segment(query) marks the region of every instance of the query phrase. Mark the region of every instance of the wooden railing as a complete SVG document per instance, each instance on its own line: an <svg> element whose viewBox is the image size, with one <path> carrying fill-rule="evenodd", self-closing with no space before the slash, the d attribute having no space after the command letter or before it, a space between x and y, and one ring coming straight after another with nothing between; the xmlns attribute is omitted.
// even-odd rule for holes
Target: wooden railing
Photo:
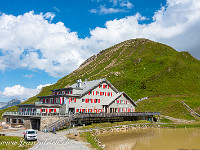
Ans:
<svg viewBox="0 0 200 150"><path fill-rule="evenodd" d="M122 112L118 113L78 113L71 115L67 117L62 118L54 122L47 125L46 128L48 131L52 131L54 127L56 131L57 130L59 129L66 124L71 122L72 121L76 119L81 119L85 118L83 119L92 118L103 118L120 117L126 117L130 116L128 117L135 116L148 116L161 115L161 113L159 112ZM43 129L46 127L42 128L42 130L45 130Z"/></svg>

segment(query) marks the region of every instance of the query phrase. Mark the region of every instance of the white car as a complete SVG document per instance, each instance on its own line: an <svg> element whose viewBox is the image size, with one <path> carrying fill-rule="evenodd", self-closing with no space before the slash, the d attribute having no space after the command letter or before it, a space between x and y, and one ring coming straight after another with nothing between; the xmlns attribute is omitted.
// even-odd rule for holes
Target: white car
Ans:
<svg viewBox="0 0 200 150"><path fill-rule="evenodd" d="M36 140L37 142L37 132L35 130L31 129L26 129L28 130L25 130L24 134L24 138L26 141L31 140Z"/></svg>

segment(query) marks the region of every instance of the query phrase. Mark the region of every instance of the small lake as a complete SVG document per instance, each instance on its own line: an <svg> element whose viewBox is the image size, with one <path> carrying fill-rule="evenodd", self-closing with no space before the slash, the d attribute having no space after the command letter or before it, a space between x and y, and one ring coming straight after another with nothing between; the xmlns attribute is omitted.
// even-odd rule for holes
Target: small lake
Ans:
<svg viewBox="0 0 200 150"><path fill-rule="evenodd" d="M105 144L105 149L108 150L200 150L200 129L196 128L179 129L157 128L148 128L146 129L136 129L132 131L116 133L111 133L101 134L97 136L100 141L103 144Z"/></svg>

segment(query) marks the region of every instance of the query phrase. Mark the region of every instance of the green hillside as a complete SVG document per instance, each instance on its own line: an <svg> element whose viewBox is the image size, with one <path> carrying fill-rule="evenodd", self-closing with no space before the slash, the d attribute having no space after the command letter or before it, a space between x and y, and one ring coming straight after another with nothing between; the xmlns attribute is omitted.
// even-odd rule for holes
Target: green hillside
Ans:
<svg viewBox="0 0 200 150"><path fill-rule="evenodd" d="M160 111L164 114L182 118L186 118L190 119L190 117L179 116L174 113L170 113L170 110L175 112L176 106L171 104L181 99L186 102L191 107L198 111L200 106L199 94L200 88L200 61L191 56L188 52L178 52L172 48L166 45L145 39L135 39L123 42L100 52L99 54L91 57L76 70L59 80L56 84L43 88L41 92L36 96L42 96L51 94L51 89L63 88L67 85L75 83L77 79L83 79L92 80L102 78L106 78L120 91L124 91L134 100L136 100L147 96L151 98L138 104L140 106L135 110L141 111L145 111L144 108L148 111ZM34 96L23 103L33 103L39 100ZM167 104L154 105L154 103L160 103L166 100ZM16 106L5 110L8 111L9 109L16 110ZM144 107L146 102L150 107ZM1 109L0 114L6 111ZM184 107L181 104L180 107Z"/></svg>

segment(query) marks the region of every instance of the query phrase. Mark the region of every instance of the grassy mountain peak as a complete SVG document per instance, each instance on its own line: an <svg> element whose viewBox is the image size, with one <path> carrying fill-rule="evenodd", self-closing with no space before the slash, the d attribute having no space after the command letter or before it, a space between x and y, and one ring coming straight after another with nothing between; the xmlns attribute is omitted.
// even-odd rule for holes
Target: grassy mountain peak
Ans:
<svg viewBox="0 0 200 150"><path fill-rule="evenodd" d="M147 96L151 98L162 97L176 97L177 95L183 97L194 97L199 96L200 86L200 61L191 56L189 52L179 52L175 50L169 46L146 39L133 39L131 40L125 41L102 51L97 54L92 56L82 63L78 69L60 79L54 84L47 87L44 87L40 93L24 102L24 104L33 103L39 99L35 98L38 96L43 96L51 94L51 89L63 88L72 84L76 82L77 79L83 79L91 80L103 78L107 78L119 91L124 91L134 100L136 100ZM194 104L192 108L197 108ZM147 108L146 111L151 110ZM11 109L16 110L14 107ZM141 107L139 110L143 110Z"/></svg>

